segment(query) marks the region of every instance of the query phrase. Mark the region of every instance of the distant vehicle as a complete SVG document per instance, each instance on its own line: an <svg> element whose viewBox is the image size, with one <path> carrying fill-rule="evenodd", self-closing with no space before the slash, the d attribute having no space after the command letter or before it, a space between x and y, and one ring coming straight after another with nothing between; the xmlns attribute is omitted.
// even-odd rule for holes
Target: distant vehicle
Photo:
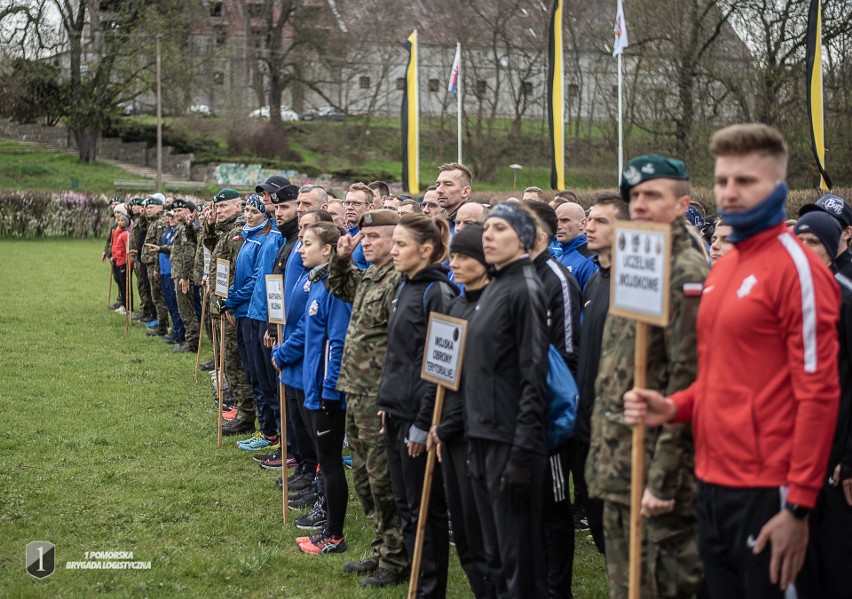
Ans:
<svg viewBox="0 0 852 599"><path fill-rule="evenodd" d="M343 114L339 112L334 108L330 106L325 106L309 110L303 113L300 118L305 121L316 120L322 120L343 121Z"/></svg>
<svg viewBox="0 0 852 599"><path fill-rule="evenodd" d="M203 104L195 104L190 106L189 113L198 115L203 116L213 116L213 111L210 106Z"/></svg>
<svg viewBox="0 0 852 599"><path fill-rule="evenodd" d="M249 118L257 118L265 120L269 120L270 116L270 110L268 106L264 106L249 113ZM280 114L281 114L281 120L286 122L297 121L299 120L299 115L295 112L282 106Z"/></svg>

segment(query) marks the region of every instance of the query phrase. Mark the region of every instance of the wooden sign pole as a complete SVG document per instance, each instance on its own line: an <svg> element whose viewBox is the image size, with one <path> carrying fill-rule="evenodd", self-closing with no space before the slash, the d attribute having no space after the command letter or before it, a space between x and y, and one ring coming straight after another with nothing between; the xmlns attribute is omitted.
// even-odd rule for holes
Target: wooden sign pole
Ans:
<svg viewBox="0 0 852 599"><path fill-rule="evenodd" d="M212 315L209 315L211 321L211 325L213 348L213 372L216 380L217 390L217 400L218 398L219 369L218 350L218 334L215 319Z"/></svg>
<svg viewBox="0 0 852 599"><path fill-rule="evenodd" d="M208 291L205 287L204 295L203 293L202 309L199 326L200 326L198 343L194 377L195 382L198 381L202 341L204 333L203 323L204 323L206 312L208 297Z"/></svg>
<svg viewBox="0 0 852 599"><path fill-rule="evenodd" d="M126 247L126 255L125 296L125 308L126 312L125 327L125 341L128 339L132 308L132 303L131 272L132 266L130 258L130 246L129 235Z"/></svg>
<svg viewBox="0 0 852 599"><path fill-rule="evenodd" d="M420 573L425 532L428 514L428 510L436 458L437 446L433 445L428 453L416 533L414 552L411 565L411 571L408 596L409 599L416 599ZM438 385L437 389L435 406L433 411L432 426L437 426L440 422L443 407L445 390L444 385Z"/></svg>
<svg viewBox="0 0 852 599"><path fill-rule="evenodd" d="M222 448L222 437L223 417L222 413L223 407L224 391L223 387L224 383L225 341L225 322L226 316L220 313L220 338L219 357L220 363L219 376L217 384L218 400L218 447Z"/></svg>
<svg viewBox="0 0 852 599"><path fill-rule="evenodd" d="M112 305L111 300L111 293L113 278L111 266L112 266L112 261L110 261L109 278L108 300L107 308L108 306L108 308Z"/></svg>
<svg viewBox="0 0 852 599"><path fill-rule="evenodd" d="M285 386L279 379L279 395L280 417L280 433L279 437L282 457L282 487L283 521L286 525L288 521L288 478L287 455L287 439L286 424L287 422L286 409ZM281 324L277 324L277 338L279 343L283 342L283 328Z"/></svg>
<svg viewBox="0 0 852 599"><path fill-rule="evenodd" d="M632 452L630 510L629 567L629 599L641 599L642 528L641 501L644 490L645 426L640 424L633 427L632 438ZM635 335L635 361L634 386L643 389L647 387L647 344L648 324L637 320Z"/></svg>

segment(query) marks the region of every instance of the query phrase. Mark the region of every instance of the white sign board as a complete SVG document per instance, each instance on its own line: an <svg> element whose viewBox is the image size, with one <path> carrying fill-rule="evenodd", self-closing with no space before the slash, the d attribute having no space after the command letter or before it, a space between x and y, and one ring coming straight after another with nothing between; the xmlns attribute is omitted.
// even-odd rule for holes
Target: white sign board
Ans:
<svg viewBox="0 0 852 599"><path fill-rule="evenodd" d="M462 362L466 333L467 321L440 314L431 311L429 320L420 378L440 385L457 392L460 386Z"/></svg>
<svg viewBox="0 0 852 599"><path fill-rule="evenodd" d="M269 323L278 324L286 324L284 297L284 288L283 275L280 274L276 275L265 275L266 293L268 320Z"/></svg>
<svg viewBox="0 0 852 599"><path fill-rule="evenodd" d="M210 272L211 258L211 254L210 250L205 246L203 249L204 262L203 263L203 273L206 277Z"/></svg>
<svg viewBox="0 0 852 599"><path fill-rule="evenodd" d="M229 261L220 258L216 260L216 274L214 294L223 298L228 298L229 278L229 270L230 266Z"/></svg>
<svg viewBox="0 0 852 599"><path fill-rule="evenodd" d="M671 229L669 225L639 222L618 221L615 227L612 259L610 313L658 326L665 326L668 322L671 255Z"/></svg>

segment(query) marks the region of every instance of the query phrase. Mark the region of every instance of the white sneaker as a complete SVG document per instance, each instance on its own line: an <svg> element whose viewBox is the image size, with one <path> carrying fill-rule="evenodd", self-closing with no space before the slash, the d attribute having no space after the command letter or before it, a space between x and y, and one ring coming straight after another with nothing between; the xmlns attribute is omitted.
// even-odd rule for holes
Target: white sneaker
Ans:
<svg viewBox="0 0 852 599"><path fill-rule="evenodd" d="M115 310L115 312L121 315L125 315L126 314L126 310L124 306L121 306Z"/></svg>

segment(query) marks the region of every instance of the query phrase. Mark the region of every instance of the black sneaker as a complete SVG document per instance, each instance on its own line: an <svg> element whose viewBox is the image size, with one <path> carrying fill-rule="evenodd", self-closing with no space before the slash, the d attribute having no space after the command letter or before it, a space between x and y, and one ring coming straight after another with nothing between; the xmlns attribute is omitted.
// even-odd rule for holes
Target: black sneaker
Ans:
<svg viewBox="0 0 852 599"><path fill-rule="evenodd" d="M370 574L376 571L379 566L379 559L372 557L359 562L349 561L344 564L343 569L345 573Z"/></svg>
<svg viewBox="0 0 852 599"><path fill-rule="evenodd" d="M156 328L154 328L147 331L145 332L146 336L158 336L162 337L167 335L169 331Z"/></svg>
<svg viewBox="0 0 852 599"><path fill-rule="evenodd" d="M222 432L223 435L232 435L255 431L255 426L254 422L245 422L235 419L223 425Z"/></svg>
<svg viewBox="0 0 852 599"><path fill-rule="evenodd" d="M321 498L316 493L310 492L297 499L288 502L289 509L296 510L307 508L321 501Z"/></svg>
<svg viewBox="0 0 852 599"><path fill-rule="evenodd" d="M212 359L207 362L202 363L199 367L201 371L208 372L213 371L215 368L215 364L213 359Z"/></svg>
<svg viewBox="0 0 852 599"><path fill-rule="evenodd" d="M314 483L314 475L311 473L306 473L291 482L288 477L288 489L293 492L298 491L312 487Z"/></svg>
<svg viewBox="0 0 852 599"><path fill-rule="evenodd" d="M123 305L121 302L116 302L108 306L108 309L113 311L117 309Z"/></svg>
<svg viewBox="0 0 852 599"><path fill-rule="evenodd" d="M288 488L288 501L294 501L301 500L307 496L312 495L316 499L317 494L315 488L308 488L293 492L289 492L289 485Z"/></svg>
<svg viewBox="0 0 852 599"><path fill-rule="evenodd" d="M194 353L194 350L188 343L184 342L182 343L178 343L173 350L173 353Z"/></svg>
<svg viewBox="0 0 852 599"><path fill-rule="evenodd" d="M360 585L362 588L371 587L381 588L382 587L398 584L404 581L400 574L392 572L380 567L378 567L371 575L361 580Z"/></svg>
<svg viewBox="0 0 852 599"><path fill-rule="evenodd" d="M574 526L575 530L580 531L589 531L589 526L588 519L584 511L578 510L573 514Z"/></svg>
<svg viewBox="0 0 852 599"><path fill-rule="evenodd" d="M299 517L294 520L294 525L298 528L304 530L317 530L321 529L326 525L327 517L325 510L321 506L321 504L318 500L312 511L308 514Z"/></svg>
<svg viewBox="0 0 852 599"><path fill-rule="evenodd" d="M173 331L171 331L164 337L164 341L169 344L177 344L178 340Z"/></svg>
<svg viewBox="0 0 852 599"><path fill-rule="evenodd" d="M262 462L268 459L282 456L281 455L281 449L270 452L272 453L255 454L252 456L254 460L258 462Z"/></svg>

